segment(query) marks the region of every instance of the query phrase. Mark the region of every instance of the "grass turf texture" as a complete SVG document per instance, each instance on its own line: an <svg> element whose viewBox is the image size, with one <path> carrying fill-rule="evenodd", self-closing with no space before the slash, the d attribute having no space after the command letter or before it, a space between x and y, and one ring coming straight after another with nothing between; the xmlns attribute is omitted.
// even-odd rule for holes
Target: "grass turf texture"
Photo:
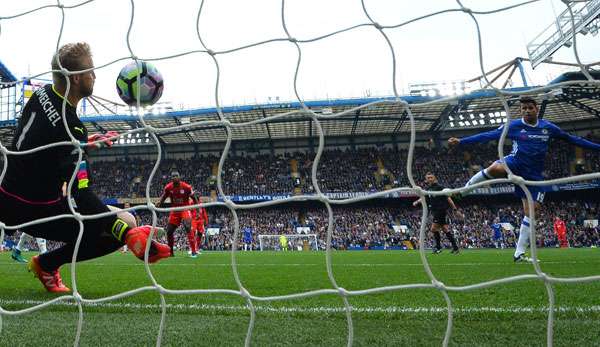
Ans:
<svg viewBox="0 0 600 347"><path fill-rule="evenodd" d="M548 298L543 283L538 280L527 280L463 292L449 292L455 310L451 346L545 346ZM406 289L392 292L349 297L349 302L356 310L352 315L354 327L354 345L401 345L440 346L446 329L446 305L441 293L434 289ZM347 323L341 299L336 295L320 295L308 298L269 302L255 302L257 318L252 337L252 345L286 346L299 345L319 346L346 345ZM243 345L250 315L241 296L220 294L196 294L192 295L167 295L166 327L162 342L163 346ZM155 346L160 318L160 298L156 292L150 291L97 306L84 306L84 321L81 346ZM288 294L332 287L326 273L325 252L238 252L240 280L252 295L265 296ZM410 283L429 283L417 251L373 251L369 252L337 252L333 254L333 271L338 285L349 290L355 290ZM554 330L554 346L597 345L600 341L600 282L554 285L557 308ZM29 314L2 317L3 325L0 340L1 346L62 346L72 344L75 335L78 310L74 305L57 304ZM455 286L466 285L514 275L535 273L531 264L513 264L511 250L466 250L457 256L448 253L428 256L433 273L443 284ZM183 253L150 267L157 281L167 289L237 289L230 264L231 254L227 252L205 252L194 260ZM116 254L79 264L77 268L77 285L84 298L101 298L151 284L142 263L129 254ZM7 310L24 309L57 296L44 292L40 283L27 272L26 267L11 260L9 251L0 255L0 305ZM600 275L600 249L540 249L541 269L550 275L567 277ZM61 273L66 284L70 286L70 266L63 266ZM36 253L24 253L29 258Z"/></svg>

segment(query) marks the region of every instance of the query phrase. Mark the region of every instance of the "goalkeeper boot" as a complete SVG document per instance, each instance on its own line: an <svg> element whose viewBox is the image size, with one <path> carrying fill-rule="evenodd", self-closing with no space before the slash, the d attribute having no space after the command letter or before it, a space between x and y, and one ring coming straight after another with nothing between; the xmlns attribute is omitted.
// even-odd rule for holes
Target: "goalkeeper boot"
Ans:
<svg viewBox="0 0 600 347"><path fill-rule="evenodd" d="M146 247L152 227L147 225L145 226L140 226L129 230L125 238L125 241L128 247L137 258L143 261L144 259ZM154 240L150 240L151 243L149 253L148 262L153 263L163 258L166 258L170 256L170 248L166 245L160 243Z"/></svg>
<svg viewBox="0 0 600 347"><path fill-rule="evenodd" d="M11 256L12 259L20 263L26 263L28 262L22 255L20 250L16 248L13 248Z"/></svg>
<svg viewBox="0 0 600 347"><path fill-rule="evenodd" d="M57 293L64 293L72 291L63 284L59 271L57 270L51 272L47 272L42 269L39 263L39 256L34 256L31 260L29 264L29 271L33 272L34 276L38 278L42 283L48 292Z"/></svg>
<svg viewBox="0 0 600 347"><path fill-rule="evenodd" d="M442 249L440 248L436 248L438 247L434 248L433 249L432 255L433 254L438 254L442 253Z"/></svg>

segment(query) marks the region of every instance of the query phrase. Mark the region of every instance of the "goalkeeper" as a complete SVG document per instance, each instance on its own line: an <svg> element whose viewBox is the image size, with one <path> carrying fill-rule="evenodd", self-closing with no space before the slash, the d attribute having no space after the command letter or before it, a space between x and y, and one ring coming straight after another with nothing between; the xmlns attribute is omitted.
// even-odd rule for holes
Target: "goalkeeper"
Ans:
<svg viewBox="0 0 600 347"><path fill-rule="evenodd" d="M287 251L288 249L288 241L286 236L284 235L280 235L279 239L280 245L280 249L283 251Z"/></svg>
<svg viewBox="0 0 600 347"><path fill-rule="evenodd" d="M69 71L91 70L94 66L88 43L75 43L62 46L52 58L53 83L37 90L24 107L10 150L23 152L56 142L71 141L66 128L80 142L86 144L84 157L77 169L78 152L73 144L51 147L26 154L8 155L6 175L0 184L0 221L6 225L13 226L48 217L71 214L66 197L61 188L63 182L69 181L73 172L78 169L71 193L77 213L88 215L103 213L110 211L91 189L86 153L100 144L108 146L112 145L111 138L117 135L113 132L89 137L86 128L78 117L76 110L78 102L83 98L91 95L96 77L93 70L69 75L70 87L67 94L67 80L60 70L58 62ZM147 226L137 227L132 214L121 212L117 214L83 221L84 230L77 254L77 261L92 259L114 252L126 243L137 258L143 259L151 227ZM52 251L33 257L28 267L50 292L67 292L71 290L62 283L59 271L60 266L71 261L80 229L79 222L71 215L59 219L19 228L25 232L35 237L64 242L63 246ZM169 255L169 248L152 240L148 262L154 262ZM93 145L87 141L97 141Z"/></svg>

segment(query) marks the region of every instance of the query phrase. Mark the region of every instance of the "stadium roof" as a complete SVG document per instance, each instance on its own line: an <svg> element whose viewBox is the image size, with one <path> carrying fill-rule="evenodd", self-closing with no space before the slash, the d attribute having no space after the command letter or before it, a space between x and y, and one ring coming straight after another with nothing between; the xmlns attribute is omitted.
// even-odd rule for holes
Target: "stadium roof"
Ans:
<svg viewBox="0 0 600 347"><path fill-rule="evenodd" d="M410 104L417 132L433 132L497 127L507 119L500 99L493 90L479 90L461 96L456 99L445 99L440 96L407 95L400 98ZM331 115L346 111L345 115L320 120L326 136L347 136L405 134L410 133L410 124L404 108L400 103L393 103L394 97L310 101L304 103L317 114ZM224 127L203 123L219 120L216 107L168 112L161 115L147 115L143 118L151 126L162 129L183 125L191 126L186 130L167 130L158 136L166 144L203 143L225 141L226 135ZM600 119L600 86L588 84L565 86L535 96L540 104L544 118L557 123ZM317 131L309 115L300 113L260 123L233 128L233 140L282 139L317 137ZM298 102L226 107L222 108L225 117L232 123L244 123L303 109ZM137 116L126 114L83 116L82 120L90 133L109 131L123 132L142 127ZM0 121L0 141L5 144L9 143L16 121ZM125 140L123 145L146 144L151 141L146 134L135 135ZM511 114L518 114L517 95L509 100ZM535 87L519 87L504 90L518 93L527 91ZM561 76L559 81L582 78L576 74ZM594 71L594 78L600 78L600 73ZM424 104L435 99L439 102ZM376 104L371 104L379 101L388 101Z"/></svg>
<svg viewBox="0 0 600 347"><path fill-rule="evenodd" d="M13 82L17 81L16 77L12 74L8 68L0 61L0 82Z"/></svg>

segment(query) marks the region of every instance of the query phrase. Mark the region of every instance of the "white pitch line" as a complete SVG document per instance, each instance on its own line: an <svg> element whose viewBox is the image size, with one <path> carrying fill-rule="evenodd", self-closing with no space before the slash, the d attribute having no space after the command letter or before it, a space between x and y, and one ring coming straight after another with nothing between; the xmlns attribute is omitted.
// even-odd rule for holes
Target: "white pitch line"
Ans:
<svg viewBox="0 0 600 347"><path fill-rule="evenodd" d="M352 313L403 313L424 314L447 313L446 307L413 307L386 306L382 307L352 307ZM548 313L548 307L470 307L468 308L454 308L453 312L458 313L507 313L511 314L528 313ZM270 313L345 313L345 307L329 307L325 306L311 307L285 307L263 306L255 306L256 311ZM166 304L168 310L183 311L217 311L240 312L247 312L250 310L246 306L238 305L194 304ZM82 305L85 307L90 307L111 308L141 310L160 310L162 305L156 304L122 303L91 303ZM564 313L574 312L575 313L596 313L600 312L600 306L572 307L574 306L563 306L555 308L555 312ZM0 300L0 306L13 305L28 305L33 306L45 303L45 301L37 300ZM76 306L75 301L63 301L53 304L57 306Z"/></svg>

